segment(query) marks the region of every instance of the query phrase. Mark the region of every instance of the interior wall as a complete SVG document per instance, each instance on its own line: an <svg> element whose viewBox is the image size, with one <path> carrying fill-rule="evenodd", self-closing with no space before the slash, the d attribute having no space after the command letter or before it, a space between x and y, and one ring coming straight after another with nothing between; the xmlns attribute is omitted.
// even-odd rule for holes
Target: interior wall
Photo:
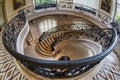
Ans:
<svg viewBox="0 0 120 80"><path fill-rule="evenodd" d="M14 17L18 14L18 11L29 6L33 5L33 0L25 0L26 4L26 5L19 8L15 10L14 9L13 4L13 0L5 0L5 7L4 5L5 9L4 7L5 11L6 21L8 22Z"/></svg>
<svg viewBox="0 0 120 80"><path fill-rule="evenodd" d="M74 4L75 3L86 5L98 10L99 10L107 14L107 15L112 17L113 18L115 13L116 5L116 0L112 0L111 7L111 12L110 13L106 13L106 12L100 9L101 8L101 4L102 0L74 0Z"/></svg>
<svg viewBox="0 0 120 80"><path fill-rule="evenodd" d="M4 11L5 11L6 21L9 22L13 17L15 17L18 13L19 10L23 9L23 8L33 5L34 2L34 0L25 0L26 1L26 5L16 10L14 10L14 8L13 8L13 0L5 0L5 6L4 7L5 10ZM86 5L96 9L99 9L100 11L103 11L100 9L101 2L102 0L67 0L69 2L69 1L72 2L73 1L74 3L79 3L80 4ZM115 13L115 7L117 6L115 4L116 3L116 0L114 0L112 1L111 13L107 15L110 15L113 18L114 17L114 13ZM60 1L63 1L63 0L60 0ZM103 12L104 12L104 11Z"/></svg>

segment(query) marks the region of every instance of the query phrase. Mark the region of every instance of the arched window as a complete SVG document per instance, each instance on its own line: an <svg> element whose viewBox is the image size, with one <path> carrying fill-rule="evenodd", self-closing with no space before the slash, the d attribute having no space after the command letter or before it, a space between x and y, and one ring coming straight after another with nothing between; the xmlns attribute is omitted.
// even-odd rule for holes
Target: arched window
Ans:
<svg viewBox="0 0 120 80"><path fill-rule="evenodd" d="M98 9L99 5L99 0L74 0L74 4L75 3L86 5L96 9Z"/></svg>
<svg viewBox="0 0 120 80"><path fill-rule="evenodd" d="M36 5L47 4L56 3L58 1L56 0L35 0L35 5L38 6Z"/></svg>
<svg viewBox="0 0 120 80"><path fill-rule="evenodd" d="M48 31L48 30L57 26L57 20L56 19L52 19L48 18L49 19L45 19L40 22L39 25L40 32L43 32Z"/></svg>

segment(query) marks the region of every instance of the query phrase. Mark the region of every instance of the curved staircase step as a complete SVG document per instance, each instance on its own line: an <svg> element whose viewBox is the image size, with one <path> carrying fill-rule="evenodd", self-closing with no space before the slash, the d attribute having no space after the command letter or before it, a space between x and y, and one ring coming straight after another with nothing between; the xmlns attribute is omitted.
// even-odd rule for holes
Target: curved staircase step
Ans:
<svg viewBox="0 0 120 80"><path fill-rule="evenodd" d="M42 47L45 45L40 44L38 46L37 44L37 49L43 52L51 52L51 49L50 51L48 50L47 49L47 48Z"/></svg>

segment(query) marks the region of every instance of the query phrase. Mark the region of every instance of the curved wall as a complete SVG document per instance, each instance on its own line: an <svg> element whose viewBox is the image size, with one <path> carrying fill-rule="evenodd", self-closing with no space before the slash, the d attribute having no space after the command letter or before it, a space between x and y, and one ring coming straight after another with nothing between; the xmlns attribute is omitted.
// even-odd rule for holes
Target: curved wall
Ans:
<svg viewBox="0 0 120 80"><path fill-rule="evenodd" d="M5 9L4 7L5 11L6 21L9 22L12 18L18 14L18 10L19 11L22 9L32 5L35 4L34 1L35 0L24 0L26 1L26 5L16 10L13 9L13 0L5 0ZM78 3L89 6L104 12L104 11L100 9L101 1L102 0L73 0L74 3ZM112 0L112 4L111 7L112 5L111 13L107 15L109 15L113 18L114 17L115 9L116 5L115 7L116 1L117 0ZM60 1L61 0L59 0L59 1ZM62 0L62 1L63 1L64 0Z"/></svg>

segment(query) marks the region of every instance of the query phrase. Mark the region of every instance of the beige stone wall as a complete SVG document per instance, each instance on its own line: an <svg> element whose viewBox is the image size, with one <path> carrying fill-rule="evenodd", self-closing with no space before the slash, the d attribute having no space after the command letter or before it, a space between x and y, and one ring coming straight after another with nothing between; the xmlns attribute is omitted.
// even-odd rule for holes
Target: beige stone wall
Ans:
<svg viewBox="0 0 120 80"><path fill-rule="evenodd" d="M34 1L33 3L34 0L26 0L26 5L16 10L13 9L13 0L5 0L5 6L4 7L5 11L6 21L9 22L12 18L18 14L18 11L26 7L33 5ZM112 1L113 5L112 3L111 13L107 15L110 15L112 18L114 16L115 6L115 0ZM101 0L99 0L99 4L98 2L99 6L98 4L98 9L102 11L100 8L101 2ZM66 3L68 1L69 2L73 2L73 0L67 0ZM65 0L60 0L61 2Z"/></svg>
<svg viewBox="0 0 120 80"><path fill-rule="evenodd" d="M26 5L16 10L14 10L13 5L13 0L5 0L5 7L4 5L6 19L8 23L14 16L16 16L18 13L18 11L26 7L33 5L33 0L24 0L26 1Z"/></svg>

